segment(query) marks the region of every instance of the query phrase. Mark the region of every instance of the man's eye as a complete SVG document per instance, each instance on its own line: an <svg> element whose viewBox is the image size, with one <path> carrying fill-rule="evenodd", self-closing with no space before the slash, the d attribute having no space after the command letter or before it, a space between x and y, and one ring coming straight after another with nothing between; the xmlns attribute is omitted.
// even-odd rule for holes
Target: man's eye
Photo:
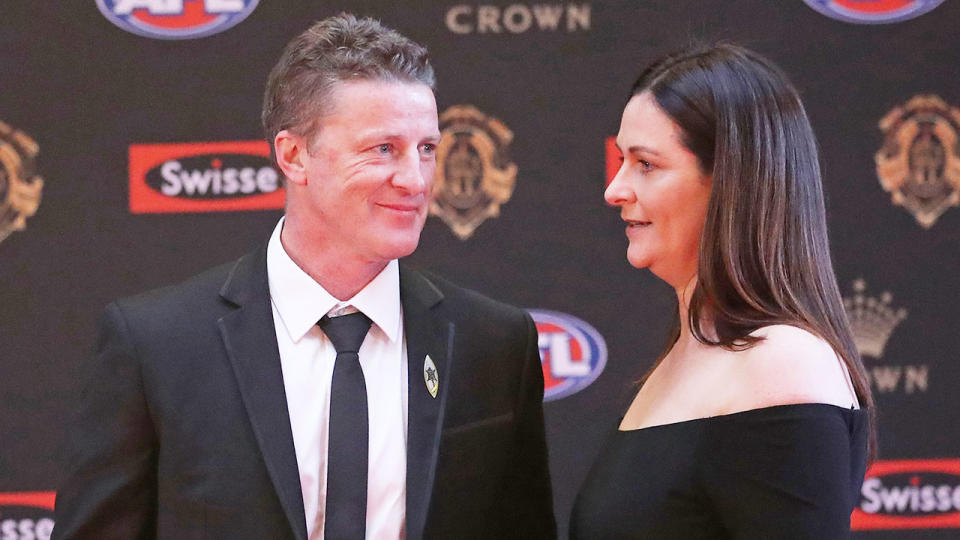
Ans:
<svg viewBox="0 0 960 540"><path fill-rule="evenodd" d="M378 145L377 150L381 153L389 153L391 149L391 148L390 144L385 143L385 144Z"/></svg>
<svg viewBox="0 0 960 540"><path fill-rule="evenodd" d="M652 165L649 161L644 160L640 159L642 160L637 160L640 165L643 171L648 171L652 170L653 166Z"/></svg>
<svg viewBox="0 0 960 540"><path fill-rule="evenodd" d="M436 145L431 143L426 143L422 145L422 151L425 153L430 154L434 153L436 149Z"/></svg>

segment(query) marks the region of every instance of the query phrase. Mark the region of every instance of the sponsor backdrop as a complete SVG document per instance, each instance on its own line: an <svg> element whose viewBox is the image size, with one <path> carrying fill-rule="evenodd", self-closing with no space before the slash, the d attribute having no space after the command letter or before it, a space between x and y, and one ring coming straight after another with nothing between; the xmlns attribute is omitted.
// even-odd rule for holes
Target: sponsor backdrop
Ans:
<svg viewBox="0 0 960 540"><path fill-rule="evenodd" d="M734 39L771 57L792 76L804 97L822 149L833 252L842 290L880 407L880 460L870 472L852 522L858 538L944 538L960 536L960 392L960 299L956 269L960 267L960 32L960 2L892 0L744 0L506 1L266 0L83 0L72 2L5 1L0 6L0 504L0 539L48 538L52 523L52 500L62 474L63 435L94 338L96 317L108 300L174 282L265 243L282 210L283 188L260 136L259 111L264 78L286 42L311 22L345 9L376 17L431 47L438 75L442 130L436 198L420 246L410 262L532 311L538 325L546 386L546 412L557 512L563 536L574 495L605 436L612 430L665 339L674 293L650 274L627 265L622 223L601 197L617 155L610 145L631 82L650 59L694 40Z"/></svg>

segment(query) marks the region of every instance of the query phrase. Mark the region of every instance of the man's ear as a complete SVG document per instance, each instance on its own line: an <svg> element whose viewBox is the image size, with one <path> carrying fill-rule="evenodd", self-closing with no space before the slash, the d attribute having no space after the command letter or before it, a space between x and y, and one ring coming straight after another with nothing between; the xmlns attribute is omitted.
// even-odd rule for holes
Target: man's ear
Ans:
<svg viewBox="0 0 960 540"><path fill-rule="evenodd" d="M282 130L275 136L274 143L275 155L279 167L290 182L300 185L306 185L307 180L304 160L307 156L306 139L287 130Z"/></svg>

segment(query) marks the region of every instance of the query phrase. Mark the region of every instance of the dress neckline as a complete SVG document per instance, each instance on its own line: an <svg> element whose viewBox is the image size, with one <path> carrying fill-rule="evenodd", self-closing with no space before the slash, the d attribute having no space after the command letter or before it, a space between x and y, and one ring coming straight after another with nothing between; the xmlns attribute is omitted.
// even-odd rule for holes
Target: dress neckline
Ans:
<svg viewBox="0 0 960 540"><path fill-rule="evenodd" d="M856 408L852 405L848 408L826 403L800 403L796 404L785 404L762 407L718 415L690 419L625 430L619 428L620 423L622 423L623 415L621 416L616 429L617 433L633 433L705 422L713 420L722 420L761 415L765 413L783 410L806 409L815 409L832 410L853 415L864 412L864 408Z"/></svg>

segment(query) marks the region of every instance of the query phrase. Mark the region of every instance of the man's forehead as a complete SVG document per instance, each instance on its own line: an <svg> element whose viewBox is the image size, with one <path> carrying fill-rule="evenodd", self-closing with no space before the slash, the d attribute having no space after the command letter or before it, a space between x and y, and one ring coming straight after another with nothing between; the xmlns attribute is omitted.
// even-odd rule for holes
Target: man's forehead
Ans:
<svg viewBox="0 0 960 540"><path fill-rule="evenodd" d="M340 84L330 95L330 99L319 119L321 124L340 123L350 125L354 128L365 132L378 130L383 131L394 131L414 125L423 126L432 131L437 131L436 125L438 121L436 103L432 90L424 84L389 81L357 81Z"/></svg>
<svg viewBox="0 0 960 540"><path fill-rule="evenodd" d="M337 81L331 84L329 95L335 102L337 98L373 95L381 95L401 93L427 95L434 98L434 90L427 85L417 81L409 81L391 78L356 78Z"/></svg>

